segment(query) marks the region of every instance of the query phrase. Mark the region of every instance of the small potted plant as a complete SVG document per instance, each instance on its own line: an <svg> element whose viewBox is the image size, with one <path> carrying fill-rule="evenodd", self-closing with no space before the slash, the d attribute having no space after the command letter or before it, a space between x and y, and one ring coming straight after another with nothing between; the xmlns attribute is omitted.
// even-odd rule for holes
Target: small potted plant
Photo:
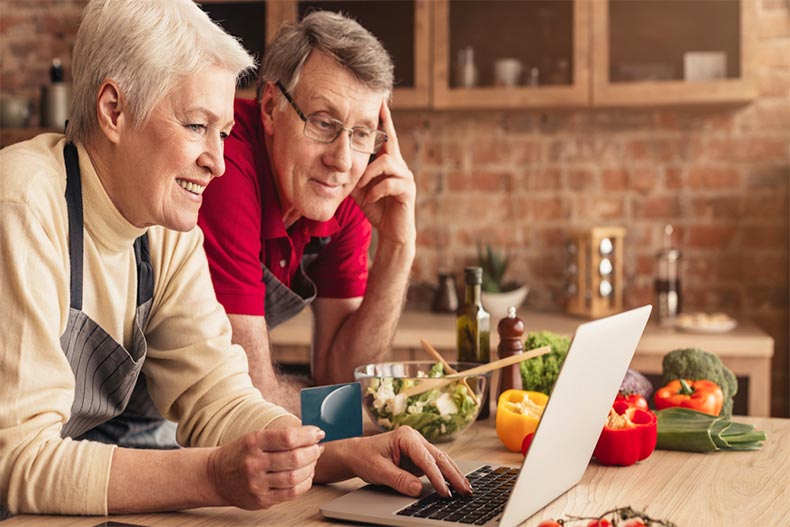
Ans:
<svg viewBox="0 0 790 527"><path fill-rule="evenodd" d="M507 316L508 308L512 306L518 309L523 303L529 291L528 286L511 280L505 282L505 277L509 263L509 256L502 251L495 250L488 243L484 249L478 244L478 265L483 269L482 287L481 285L483 307L490 313L492 320L492 330L498 320Z"/></svg>

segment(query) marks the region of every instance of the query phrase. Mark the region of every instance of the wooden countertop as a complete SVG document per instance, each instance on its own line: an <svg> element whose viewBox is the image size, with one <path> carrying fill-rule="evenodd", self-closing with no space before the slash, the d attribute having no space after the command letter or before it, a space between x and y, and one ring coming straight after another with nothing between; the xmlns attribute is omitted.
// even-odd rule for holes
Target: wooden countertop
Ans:
<svg viewBox="0 0 790 527"><path fill-rule="evenodd" d="M563 517L567 514L582 516L598 515L612 508L630 506L655 518L674 521L679 527L725 525L749 525L772 526L785 525L790 514L790 419L735 417L736 421L754 424L767 432L767 440L760 451L752 452L720 452L704 454L657 450L647 459L630 467L605 467L591 461L580 483L525 522L524 527L535 527L543 519ZM318 511L322 504L362 485L361 480L354 479L339 484L314 487L304 496L294 501L281 504L266 511L246 511L230 507L198 509L179 513L144 514L115 516L109 519L149 527L204 526L227 527L256 527L260 525L310 527L354 524L323 520ZM505 450L496 437L493 418L475 424L457 439L439 446L455 458L518 465L522 456ZM78 527L104 526L105 517L18 516L3 523L9 527L29 526Z"/></svg>
<svg viewBox="0 0 790 527"><path fill-rule="evenodd" d="M736 328L726 333L715 334L686 332L672 328L663 328L652 322L648 324L638 347L638 353L663 356L666 352L683 347L698 346L710 352L733 357L773 357L774 339L749 321L741 321ZM424 311L406 310L401 316L393 344L393 349L420 349L419 339L425 339L439 350L452 351L456 350L455 316L451 314L440 314ZM572 335L578 325L587 320L557 313L544 313L532 311L520 311L519 315L525 323L526 332L546 330L562 334ZM270 332L270 338L273 345L300 346L310 346L311 313L307 309L298 315ZM498 343L498 333L492 327L491 344L493 351ZM739 345L732 346L735 339Z"/></svg>
<svg viewBox="0 0 790 527"><path fill-rule="evenodd" d="M750 321L739 321L738 326L729 332L717 334L696 333L661 327L655 323L648 323L630 367L645 373L661 373L661 362L665 353L678 348L697 347L716 354L736 375L747 377L749 382L748 414L754 416L770 416L771 360L774 353L774 339ZM393 343L392 360L407 360L424 359L425 355L418 341L424 338L449 359L455 359L456 339L454 315L406 310L401 316ZM274 361L293 364L308 364L312 322L310 310L305 311L270 332ZM576 327L587 320L559 313L545 313L522 309L518 314L525 324L527 332L545 330L572 336ZM491 347L493 356L499 339L494 328L491 333Z"/></svg>

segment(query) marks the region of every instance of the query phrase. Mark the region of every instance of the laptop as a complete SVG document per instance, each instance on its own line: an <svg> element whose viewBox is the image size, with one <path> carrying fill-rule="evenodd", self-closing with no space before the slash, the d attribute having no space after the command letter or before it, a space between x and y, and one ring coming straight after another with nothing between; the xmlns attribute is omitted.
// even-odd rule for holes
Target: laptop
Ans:
<svg viewBox="0 0 790 527"><path fill-rule="evenodd" d="M506 527L517 526L578 483L586 470L609 411L646 325L652 306L648 305L601 319L581 324L577 329L527 455L520 468L516 468L481 462L456 461L475 488L473 497L457 496L451 502L435 493L429 485L419 500L379 486L368 485L324 504L320 509L322 516L329 518L389 526L428 526L475 525Z"/></svg>

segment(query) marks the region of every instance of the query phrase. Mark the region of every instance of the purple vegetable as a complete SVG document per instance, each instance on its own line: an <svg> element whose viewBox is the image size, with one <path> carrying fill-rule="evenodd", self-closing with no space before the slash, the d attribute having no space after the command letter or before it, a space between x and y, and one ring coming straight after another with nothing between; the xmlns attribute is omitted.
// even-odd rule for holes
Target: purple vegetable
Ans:
<svg viewBox="0 0 790 527"><path fill-rule="evenodd" d="M629 368L620 386L620 391L626 393L636 393L641 395L648 400L654 389L649 379L639 372Z"/></svg>

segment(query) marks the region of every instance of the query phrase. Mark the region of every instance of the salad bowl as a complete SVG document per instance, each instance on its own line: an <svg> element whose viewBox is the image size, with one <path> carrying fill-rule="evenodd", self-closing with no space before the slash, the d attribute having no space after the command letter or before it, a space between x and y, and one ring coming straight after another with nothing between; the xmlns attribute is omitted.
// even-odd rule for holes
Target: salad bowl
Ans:
<svg viewBox="0 0 790 527"><path fill-rule="evenodd" d="M354 372L355 378L362 385L363 406L373 422L383 431L389 431L402 426L411 426L432 443L451 440L475 421L480 411L484 392L489 387L491 372L476 375L460 376L457 381L441 385L413 396L408 396L405 391L422 383L432 383L431 379L441 378L447 374L440 363L431 361L403 361L369 364L356 368ZM451 367L461 372L477 365L470 363L450 363Z"/></svg>

